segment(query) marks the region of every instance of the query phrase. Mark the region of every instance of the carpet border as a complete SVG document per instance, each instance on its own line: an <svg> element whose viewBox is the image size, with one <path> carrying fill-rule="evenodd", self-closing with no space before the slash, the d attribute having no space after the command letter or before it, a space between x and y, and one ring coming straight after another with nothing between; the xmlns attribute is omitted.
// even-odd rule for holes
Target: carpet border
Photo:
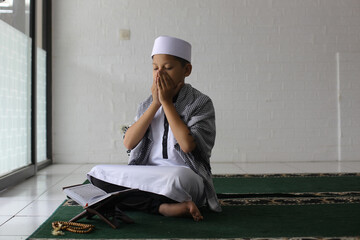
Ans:
<svg viewBox="0 0 360 240"><path fill-rule="evenodd" d="M230 178L228 177L237 178L246 178L250 177L267 178L274 178L279 177L277 178L286 177L339 177L343 176L345 177L350 176L354 177L355 176L360 176L360 172L351 172L347 173L280 173L260 174L246 174L248 173L240 174L213 174L213 178Z"/></svg>

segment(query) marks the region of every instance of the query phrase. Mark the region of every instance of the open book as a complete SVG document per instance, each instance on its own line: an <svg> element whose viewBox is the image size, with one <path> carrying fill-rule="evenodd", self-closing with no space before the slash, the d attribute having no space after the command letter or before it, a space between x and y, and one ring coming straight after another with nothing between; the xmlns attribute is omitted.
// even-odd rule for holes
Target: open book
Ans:
<svg viewBox="0 0 360 240"><path fill-rule="evenodd" d="M106 199L121 192L125 192L135 190L133 189L128 189L126 190L109 193L108 193L97 187L91 184L80 184L82 185L78 185L66 187L63 188L64 193L70 198L85 208L89 207Z"/></svg>

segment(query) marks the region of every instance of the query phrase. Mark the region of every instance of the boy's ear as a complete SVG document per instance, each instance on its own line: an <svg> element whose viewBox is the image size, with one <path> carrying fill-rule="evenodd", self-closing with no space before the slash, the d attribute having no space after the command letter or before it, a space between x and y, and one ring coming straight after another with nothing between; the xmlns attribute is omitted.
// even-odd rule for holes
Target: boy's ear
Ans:
<svg viewBox="0 0 360 240"><path fill-rule="evenodd" d="M186 64L184 68L185 68L185 77L188 77L191 73L192 69L192 65L189 63L187 64Z"/></svg>

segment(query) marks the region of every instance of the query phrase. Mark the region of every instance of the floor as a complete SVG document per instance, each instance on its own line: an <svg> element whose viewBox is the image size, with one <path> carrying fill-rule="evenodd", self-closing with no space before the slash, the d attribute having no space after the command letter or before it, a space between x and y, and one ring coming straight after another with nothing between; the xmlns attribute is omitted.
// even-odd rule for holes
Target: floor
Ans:
<svg viewBox="0 0 360 240"><path fill-rule="evenodd" d="M36 176L30 178L16 186L0 192L0 240L25 239L37 229L56 209L64 200L65 196L62 192L62 187L82 183L85 179L86 173L96 164L54 164L38 172ZM241 174L248 173L252 174L263 173L309 173L360 172L360 162L345 162L341 163L333 162L314 162L310 163L220 163L212 163L213 174Z"/></svg>

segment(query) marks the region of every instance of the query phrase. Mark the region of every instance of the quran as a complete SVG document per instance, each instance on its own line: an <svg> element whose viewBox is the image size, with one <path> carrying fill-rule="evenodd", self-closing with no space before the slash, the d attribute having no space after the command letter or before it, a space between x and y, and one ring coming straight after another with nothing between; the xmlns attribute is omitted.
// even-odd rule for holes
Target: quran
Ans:
<svg viewBox="0 0 360 240"><path fill-rule="evenodd" d="M100 217L104 221L112 227L117 229L119 226L119 220L120 220L126 223L134 223L134 221L119 209L111 216L107 216L104 211L108 207L113 205L112 201L115 197L119 197L130 192L137 191L137 189L129 189L108 193L97 187L91 184L81 184L62 188L64 193L70 198L82 206L85 210L70 220L70 222L74 222L85 217L89 219L96 215Z"/></svg>
<svg viewBox="0 0 360 240"><path fill-rule="evenodd" d="M92 184L83 184L79 185L71 186L63 188L64 193L70 198L85 208L86 208L104 200L120 192L124 192L125 191L120 191L116 192L108 193L97 187Z"/></svg>

